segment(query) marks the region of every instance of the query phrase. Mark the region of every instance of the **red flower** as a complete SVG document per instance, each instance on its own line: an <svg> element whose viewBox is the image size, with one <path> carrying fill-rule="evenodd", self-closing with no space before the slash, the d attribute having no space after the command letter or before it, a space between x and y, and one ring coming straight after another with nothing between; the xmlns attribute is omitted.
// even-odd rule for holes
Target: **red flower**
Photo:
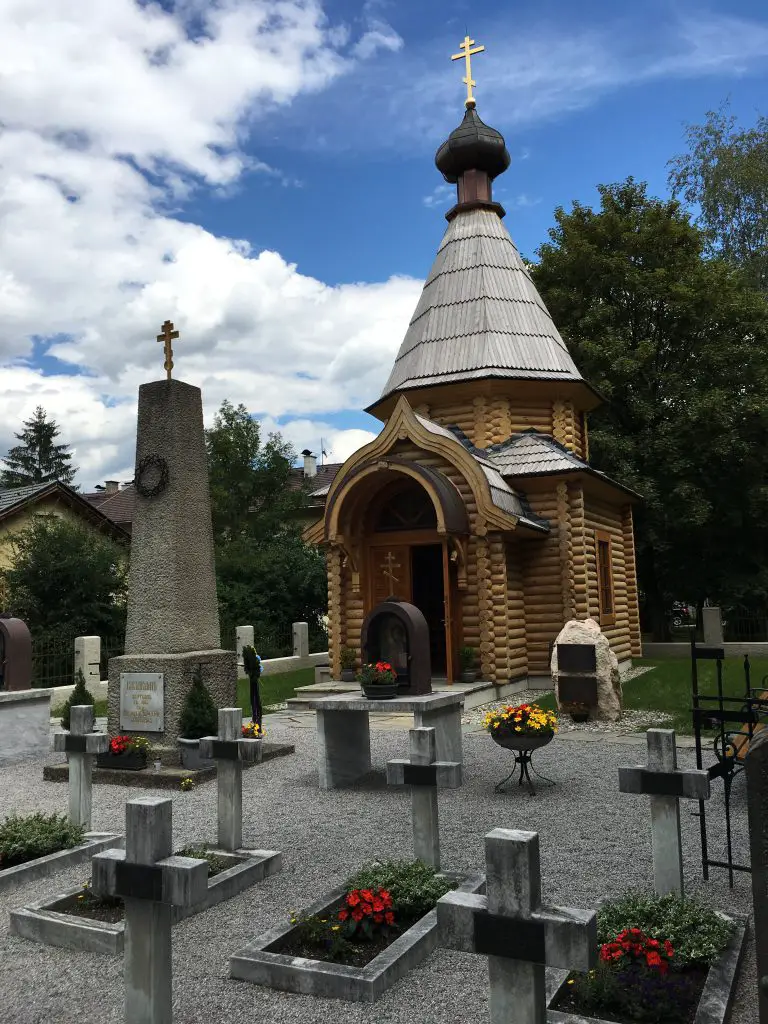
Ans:
<svg viewBox="0 0 768 1024"><path fill-rule="evenodd" d="M355 922L359 922L363 919L363 915L362 910L356 909L352 911L352 918Z"/></svg>
<svg viewBox="0 0 768 1024"><path fill-rule="evenodd" d="M373 917L373 921L378 924L382 923L384 919L384 915L381 913L374 913Z"/></svg>
<svg viewBox="0 0 768 1024"><path fill-rule="evenodd" d="M392 900L389 891L380 888L378 895L386 907L392 907Z"/></svg>
<svg viewBox="0 0 768 1024"><path fill-rule="evenodd" d="M360 896L357 890L351 892L347 895L346 900L347 904L351 907L356 907L360 902Z"/></svg>
<svg viewBox="0 0 768 1024"><path fill-rule="evenodd" d="M368 889L360 890L360 894L361 898L367 902L373 902L374 897L372 891Z"/></svg>
<svg viewBox="0 0 768 1024"><path fill-rule="evenodd" d="M339 911L338 915L338 919L343 922L347 920L349 916L349 912L345 907Z"/></svg>
<svg viewBox="0 0 768 1024"><path fill-rule="evenodd" d="M386 911L384 915L385 920L388 925L394 925L394 915L392 911Z"/></svg>
<svg viewBox="0 0 768 1024"><path fill-rule="evenodd" d="M371 905L367 903L363 903L360 908L363 914L369 917L373 913Z"/></svg>
<svg viewBox="0 0 768 1024"><path fill-rule="evenodd" d="M382 913L385 908L383 901L379 898L375 898L372 904L374 912L378 913Z"/></svg>

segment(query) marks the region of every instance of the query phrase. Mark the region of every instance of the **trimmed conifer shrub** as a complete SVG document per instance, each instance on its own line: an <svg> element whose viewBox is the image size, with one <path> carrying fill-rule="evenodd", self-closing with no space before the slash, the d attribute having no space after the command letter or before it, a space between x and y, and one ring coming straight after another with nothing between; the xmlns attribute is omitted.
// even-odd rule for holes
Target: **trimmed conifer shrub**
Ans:
<svg viewBox="0 0 768 1024"><path fill-rule="evenodd" d="M94 706L95 700L93 696L87 688L82 670L78 669L75 687L72 693L66 702L64 706L63 714L60 722L62 729L70 730L70 713L73 706L89 705Z"/></svg>
<svg viewBox="0 0 768 1024"><path fill-rule="evenodd" d="M214 735L218 734L218 710L209 690L203 681L201 665L194 670L192 685L186 697L180 718L179 727L181 737L187 739L200 739L201 737Z"/></svg>

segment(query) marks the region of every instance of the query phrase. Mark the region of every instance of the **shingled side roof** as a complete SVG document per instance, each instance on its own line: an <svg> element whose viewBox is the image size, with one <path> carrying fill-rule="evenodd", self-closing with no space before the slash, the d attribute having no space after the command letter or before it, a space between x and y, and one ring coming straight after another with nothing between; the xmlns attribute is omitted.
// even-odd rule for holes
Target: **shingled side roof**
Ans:
<svg viewBox="0 0 768 1024"><path fill-rule="evenodd" d="M480 208L459 212L450 222L379 402L393 392L442 383L494 377L583 381L513 242L496 211Z"/></svg>

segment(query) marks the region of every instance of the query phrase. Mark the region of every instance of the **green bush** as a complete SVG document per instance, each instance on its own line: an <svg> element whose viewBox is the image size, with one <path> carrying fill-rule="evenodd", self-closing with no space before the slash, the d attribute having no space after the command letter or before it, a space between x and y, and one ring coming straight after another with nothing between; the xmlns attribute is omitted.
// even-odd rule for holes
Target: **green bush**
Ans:
<svg viewBox="0 0 768 1024"><path fill-rule="evenodd" d="M70 714L72 706L90 705L95 707L95 700L93 696L87 688L82 670L78 669L75 687L72 693L64 705L61 720L61 727L66 730L70 730Z"/></svg>
<svg viewBox="0 0 768 1024"><path fill-rule="evenodd" d="M82 826L71 824L66 815L46 815L38 812L25 817L11 815L0 824L0 869L11 867L56 852L74 847L83 842L85 831Z"/></svg>
<svg viewBox="0 0 768 1024"><path fill-rule="evenodd" d="M658 896L640 891L631 891L619 899L605 902L598 912L598 940L601 944L612 940L618 933L627 928L637 927L654 939L670 939L675 951L674 963L678 968L693 964L709 965L714 962L727 944L733 932L733 925L712 910L691 899L679 899L674 894Z"/></svg>
<svg viewBox="0 0 768 1024"><path fill-rule="evenodd" d="M379 863L375 862L366 865L346 883L348 889L384 889L390 892L398 922L402 919L418 919L433 909L439 898L457 887L456 881L438 875L435 869L420 861L390 861Z"/></svg>
<svg viewBox="0 0 768 1024"><path fill-rule="evenodd" d="M179 721L179 734L182 738L194 739L218 734L218 710L208 689L202 679L202 673L201 666L197 666L193 674L193 681L185 701Z"/></svg>
<svg viewBox="0 0 768 1024"><path fill-rule="evenodd" d="M176 855L186 857L208 861L208 878L212 877L228 869L233 866L226 858L215 852L209 850L205 847L190 845L177 851Z"/></svg>

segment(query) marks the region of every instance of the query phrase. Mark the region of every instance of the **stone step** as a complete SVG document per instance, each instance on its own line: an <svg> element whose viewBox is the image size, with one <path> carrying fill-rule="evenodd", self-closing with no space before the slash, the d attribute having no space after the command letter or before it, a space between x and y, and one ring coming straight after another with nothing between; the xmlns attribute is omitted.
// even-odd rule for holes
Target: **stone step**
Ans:
<svg viewBox="0 0 768 1024"><path fill-rule="evenodd" d="M444 681L433 681L432 686L433 692L447 691L452 692L463 692L465 696L464 710L469 710L500 699L504 699L527 688L526 680L500 686L488 681L478 681L471 683L458 682L451 685ZM360 691L359 684L333 681L318 683L297 688L295 696L286 702L290 710L307 710L309 701L318 697L344 693L354 693Z"/></svg>

